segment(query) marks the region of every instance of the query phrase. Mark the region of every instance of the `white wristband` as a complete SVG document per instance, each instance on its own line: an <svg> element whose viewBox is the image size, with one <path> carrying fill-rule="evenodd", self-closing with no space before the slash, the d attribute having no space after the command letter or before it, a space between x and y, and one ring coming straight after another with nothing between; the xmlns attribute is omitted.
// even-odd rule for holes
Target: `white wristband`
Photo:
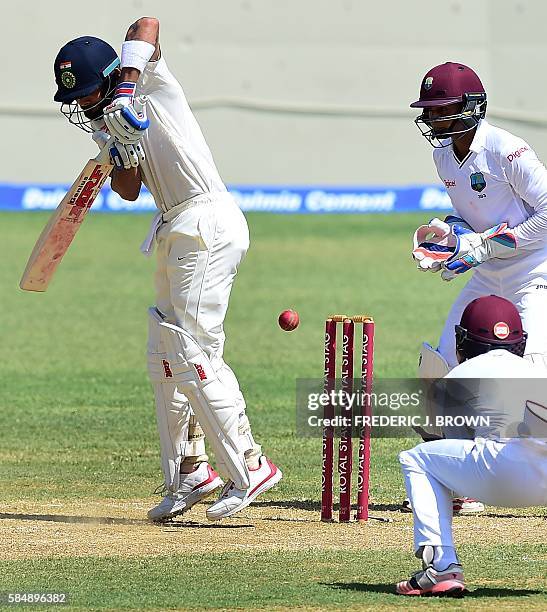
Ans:
<svg viewBox="0 0 547 612"><path fill-rule="evenodd" d="M136 68L142 73L155 51L155 46L149 42L138 40L129 40L131 41L126 41L122 44L121 63L122 68L127 67Z"/></svg>

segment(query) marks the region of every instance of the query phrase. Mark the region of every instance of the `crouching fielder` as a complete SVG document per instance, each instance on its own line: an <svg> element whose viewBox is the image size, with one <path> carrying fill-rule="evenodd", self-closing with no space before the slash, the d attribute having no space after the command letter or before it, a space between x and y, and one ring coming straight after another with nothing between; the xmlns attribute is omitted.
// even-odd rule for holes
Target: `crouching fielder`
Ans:
<svg viewBox="0 0 547 612"><path fill-rule="evenodd" d="M467 323L467 328L456 325L456 345L459 364L445 378L460 379L458 385L471 387L475 390L466 402L466 413L488 414L490 423L476 429L474 440L449 439L422 443L413 449L400 453L399 457L414 516L414 546L417 556L422 562L422 568L408 580L397 584L396 592L403 595L438 595L461 596L465 589L463 570L455 550L452 529L452 492L470 495L490 505L508 507L547 506L547 408L545 398L545 370L523 358L526 340L518 312L510 301L494 296L486 296L475 300L466 307L462 317ZM496 389L511 389L510 399L505 392L495 398ZM480 379L480 384L464 383L461 379Z"/></svg>
<svg viewBox="0 0 547 612"><path fill-rule="evenodd" d="M261 447L254 442L245 408L245 403L235 375L223 359L224 337L223 324L235 275L249 245L247 222L220 178L209 149L180 86L161 55L159 43L159 22L153 18L142 18L129 27L120 60L112 47L102 40L86 35L63 46L54 63L58 90L55 97L70 122L87 131L100 146L109 146L113 165L112 189L129 201L137 199L143 182L153 195L158 211L142 250L148 254L157 245L156 306L149 310L148 368L154 390L166 494L161 503L147 513L152 520L162 520L181 514L222 485L222 480L208 462L204 442L204 433L227 480L217 502L207 509L207 518L218 521L239 511L282 479L281 471L261 453Z"/></svg>

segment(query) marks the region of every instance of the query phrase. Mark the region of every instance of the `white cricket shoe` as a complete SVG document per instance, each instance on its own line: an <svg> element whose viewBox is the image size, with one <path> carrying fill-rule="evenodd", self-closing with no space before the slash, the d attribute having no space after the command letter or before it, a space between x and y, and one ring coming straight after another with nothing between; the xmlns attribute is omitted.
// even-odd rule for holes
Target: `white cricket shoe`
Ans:
<svg viewBox="0 0 547 612"><path fill-rule="evenodd" d="M475 499L467 497L461 498L453 498L453 514L469 515L476 514L484 512L485 508L483 503Z"/></svg>
<svg viewBox="0 0 547 612"><path fill-rule="evenodd" d="M258 496L271 488L280 481L282 477L282 473L266 456L262 455L259 460L259 467L253 470L249 469L250 483L249 488L244 490L236 488L232 481L228 481L225 485L220 495L219 499L206 510L206 516L211 521L216 521L231 516L246 507Z"/></svg>
<svg viewBox="0 0 547 612"><path fill-rule="evenodd" d="M168 520L187 511L194 505L201 500L207 497L224 483L216 471L206 462L202 462L193 472L186 474L180 474L179 487L175 492L169 491L158 505L148 511L147 515L149 519L159 522Z"/></svg>
<svg viewBox="0 0 547 612"><path fill-rule="evenodd" d="M477 500L466 497L461 498L453 498L453 514L469 515L482 513L486 509L483 503ZM403 512L412 512L412 506L409 499L405 497L399 509Z"/></svg>

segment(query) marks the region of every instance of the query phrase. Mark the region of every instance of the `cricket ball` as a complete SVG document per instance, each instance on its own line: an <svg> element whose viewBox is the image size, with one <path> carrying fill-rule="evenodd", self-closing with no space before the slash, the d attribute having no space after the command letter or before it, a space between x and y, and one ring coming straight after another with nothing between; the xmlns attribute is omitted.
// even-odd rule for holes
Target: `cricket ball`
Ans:
<svg viewBox="0 0 547 612"><path fill-rule="evenodd" d="M279 316L278 321L279 325L283 330L287 331L291 331L297 328L299 324L299 315L295 310L289 309L283 311Z"/></svg>

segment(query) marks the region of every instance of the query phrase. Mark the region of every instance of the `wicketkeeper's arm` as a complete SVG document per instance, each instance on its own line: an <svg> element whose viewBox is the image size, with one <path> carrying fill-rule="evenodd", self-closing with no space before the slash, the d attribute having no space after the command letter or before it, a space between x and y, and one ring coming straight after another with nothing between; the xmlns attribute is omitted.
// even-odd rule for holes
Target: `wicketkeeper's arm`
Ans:
<svg viewBox="0 0 547 612"><path fill-rule="evenodd" d="M458 236L458 242L453 256L443 264L444 270L441 275L444 280L451 280L455 275L460 274L484 262L494 258L504 259L512 257L524 250L534 250L542 247L547 237L547 171L536 155L522 140L521 145L515 152L503 157L501 162L509 184L525 203L533 208L534 212L529 218L513 227L509 227L508 223L501 223L481 233L465 233L458 231L457 227L452 228Z"/></svg>
<svg viewBox="0 0 547 612"><path fill-rule="evenodd" d="M528 250L540 247L547 235L547 170L530 147L522 140L522 145L518 150L502 159L502 164L507 178L511 186L515 191L534 211L530 217L521 223L511 228L517 241L518 249L522 248Z"/></svg>

